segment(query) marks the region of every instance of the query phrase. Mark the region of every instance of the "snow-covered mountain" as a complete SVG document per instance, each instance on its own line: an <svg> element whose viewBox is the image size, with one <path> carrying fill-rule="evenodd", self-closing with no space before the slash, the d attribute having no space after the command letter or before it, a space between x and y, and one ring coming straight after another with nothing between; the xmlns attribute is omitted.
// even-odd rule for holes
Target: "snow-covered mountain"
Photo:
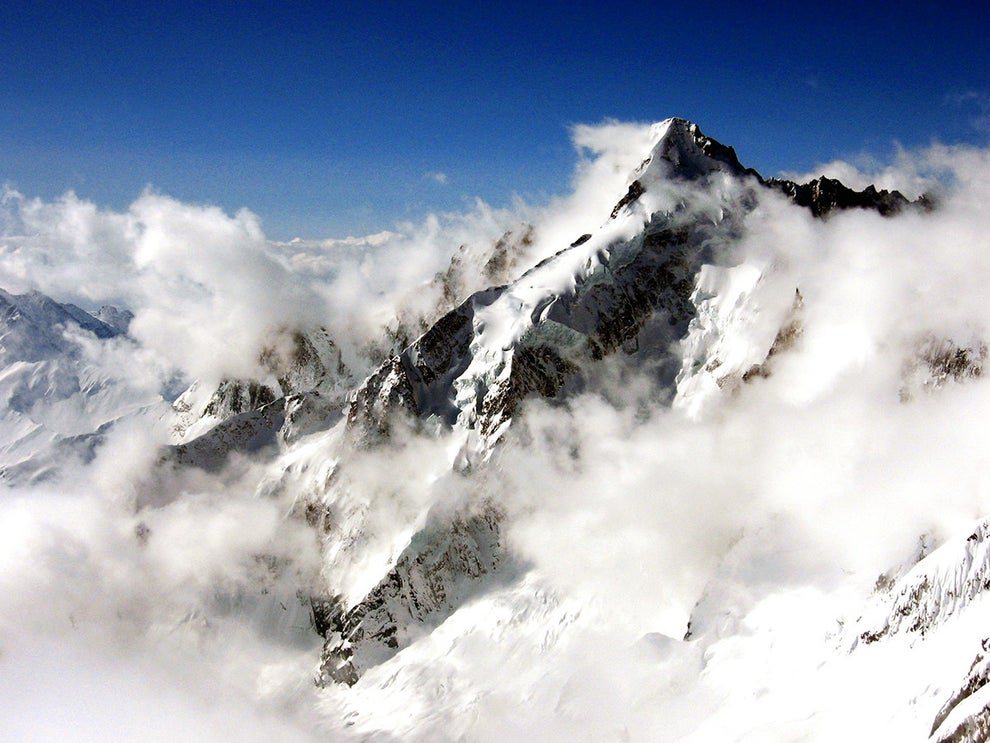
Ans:
<svg viewBox="0 0 990 743"><path fill-rule="evenodd" d="M308 653L308 672L293 677L313 695L314 725L331 737L376 740L622 739L627 740L855 739L984 740L989 724L986 622L988 587L984 369L987 329L979 289L938 257L968 239L956 220L982 207L952 194L911 197L871 186L859 192L823 175L806 183L765 178L692 123L674 118L649 127L630 167L581 202L580 219L566 238L535 220L517 223L487 245L461 245L444 268L357 350L312 321L269 329L257 354L257 376L196 381L167 405L147 378L134 385L119 360L141 351L127 329L142 316L107 306L92 315L39 294L1 294L0 383L6 404L2 467L9 483L37 482L65 467L80 473L97 455L116 451L104 434L121 420L161 426L146 470L130 481L127 550L167 565L184 516L207 503L225 518L207 553L237 555L238 570L155 600L136 622L141 631L203 639L239 620L280 647Z"/></svg>
<svg viewBox="0 0 990 743"><path fill-rule="evenodd" d="M0 394L4 403L0 417L4 420L0 472L7 483L31 482L53 477L67 460L90 461L106 433L122 418L143 414L160 406L161 398L124 370L114 367L113 356L126 352L129 341L126 336L130 313L107 305L93 315L74 305L59 303L37 291L19 295L0 290Z"/></svg>
<svg viewBox="0 0 990 743"><path fill-rule="evenodd" d="M703 135L695 124L673 118L652 128L653 145L596 232L583 234L509 284L474 293L395 357L390 358L358 389L348 415L348 427L365 443L388 437L398 418L451 432L461 446L452 466L466 469L489 457L524 400L535 396L562 402L575 393L609 394L616 354L623 369L647 375L658 398L695 412L708 395L768 372L772 356L784 352L800 333L800 289L796 286L759 291L763 277L747 266L732 266L729 246L742 235L745 216L759 203L759 190L778 190L819 219L841 209L864 208L887 216L910 206L902 195L872 188L860 193L823 178L802 186L786 181L766 181L740 164L733 150ZM463 573L479 579L497 571L500 561L497 497L478 515L446 525L431 524L414 538L379 584L357 604L338 603L321 627L328 638L323 667L324 677L356 682L356 670L405 645L404 639L433 615L445 616L455 608L464 590L451 588ZM726 304L738 314L747 295L755 293L765 305L762 332L733 328ZM470 536L450 555L450 530Z"/></svg>
<svg viewBox="0 0 990 743"><path fill-rule="evenodd" d="M264 450L278 451L308 433L329 428L341 417L352 380L338 349L322 327L304 330L281 330L261 352L258 363L268 373L265 379L225 379L211 391L196 381L176 399L170 416L174 446L169 452L176 462L213 470L221 468L232 450L256 454Z"/></svg>

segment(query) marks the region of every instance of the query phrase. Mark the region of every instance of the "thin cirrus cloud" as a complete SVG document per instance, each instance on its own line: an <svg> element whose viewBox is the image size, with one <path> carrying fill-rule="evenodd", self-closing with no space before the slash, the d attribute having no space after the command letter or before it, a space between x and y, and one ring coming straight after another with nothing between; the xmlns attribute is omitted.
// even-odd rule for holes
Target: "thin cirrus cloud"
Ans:
<svg viewBox="0 0 990 743"><path fill-rule="evenodd" d="M448 174L440 171L431 171L424 174L424 179L432 181L440 185L447 185L449 180Z"/></svg>
<svg viewBox="0 0 990 743"><path fill-rule="evenodd" d="M977 131L985 135L990 134L990 92L983 90L968 90L970 91L952 93L946 96L945 101L951 105L967 112L970 126Z"/></svg>

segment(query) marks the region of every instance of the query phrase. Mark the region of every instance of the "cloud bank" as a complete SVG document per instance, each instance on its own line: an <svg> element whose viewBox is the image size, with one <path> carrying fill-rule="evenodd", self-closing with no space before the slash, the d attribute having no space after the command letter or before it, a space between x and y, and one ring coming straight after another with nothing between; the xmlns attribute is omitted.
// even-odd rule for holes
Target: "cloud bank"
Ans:
<svg viewBox="0 0 990 743"><path fill-rule="evenodd" d="M899 155L871 173L836 162L823 171L848 183L938 193L938 210L885 219L868 212L844 212L823 223L768 193L746 219L743 239L720 259L726 275L755 277L738 295L747 312L727 313L725 331L751 349L771 338L800 291L800 337L759 376L720 389L703 405L691 406L630 369L607 395L581 394L563 404L527 403L479 490L497 498L506 515L504 540L521 574L461 607L446 623L366 675L356 687L318 690L311 683L320 647L297 591L312 588L326 567L313 531L291 514L297 492L269 493L272 471L247 461L218 477L176 479L156 506L135 511L134 493L153 464L153 437L124 426L62 491L10 490L0 498L0 689L24 735L217 739L456 739L493 740L525 736L578 739L729 738L764 730L797 709L820 722L795 722L795 736L836 729L865 684L890 683L879 664L855 684L857 665L835 665L827 635L860 606L880 573L912 562L921 543L936 544L989 513L990 391L982 377L934 382L917 370L933 340L976 350L989 336L990 151L939 146ZM68 195L49 203L7 191L0 251L0 287L40 291L88 306L117 301L136 312L132 331L142 349L191 377L248 376L273 328L311 322L327 325L361 369L363 348L401 312L426 314L443 294L432 278L459 255L482 261L501 234L533 224L525 260L539 261L605 221L647 147L648 126L610 123L573 130L579 157L571 195L497 211L480 202L464 214L439 215L363 240L271 243L254 214L188 204L149 191L118 213ZM361 583L364 560L387 562L432 509L456 507L475 487L443 476L451 457L450 441L415 441L354 464L354 503L372 532L351 543L352 572L340 580ZM331 457L329 438L300 442ZM898 696L877 702L890 717Z"/></svg>

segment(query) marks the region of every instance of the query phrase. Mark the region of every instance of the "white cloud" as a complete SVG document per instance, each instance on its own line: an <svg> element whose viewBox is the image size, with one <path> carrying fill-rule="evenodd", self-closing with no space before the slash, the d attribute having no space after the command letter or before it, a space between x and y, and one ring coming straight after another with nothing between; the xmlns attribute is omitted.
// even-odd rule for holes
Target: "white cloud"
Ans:
<svg viewBox="0 0 990 743"><path fill-rule="evenodd" d="M134 337L191 376L213 379L255 373L257 355L268 335L278 326L320 319L326 312L320 297L269 251L257 217L245 209L230 217L217 207L191 205L148 191L123 212L103 209L70 193L52 203L8 194L7 204L21 233L0 238L0 285L19 289L36 288L62 301L75 301L88 306L109 302L122 303L136 313L130 329Z"/></svg>
<svg viewBox="0 0 990 743"><path fill-rule="evenodd" d="M548 739L737 739L747 735L828 740L834 731L895 730L898 738L926 733L940 702L932 679L959 680L977 646L956 670L922 642L850 656L838 648L842 621L854 622L880 573L911 563L923 536L930 547L990 513L990 429L986 424L990 386L980 377L901 401L905 367L929 334L965 344L990 334L990 298L982 278L990 274L990 213L985 204L990 153L971 149L933 148L898 159L909 176L948 175L939 210L886 219L865 210L839 213L823 224L776 196L767 196L747 220L746 238L728 260L770 266L784 279L758 285L752 298L758 316L783 292L789 300L798 286L804 298L800 341L775 358L771 375L740 386L699 419L662 405L650 382L634 379L609 399L588 393L560 406L531 401L496 457L492 488L508 515L503 538L527 572L525 578L475 599L436 631L367 675L351 695L332 693L323 700L328 713L352 712L360 735L392 730L402 737L446 735L484 741L532 733ZM696 642L678 642L693 612Z"/></svg>
<svg viewBox="0 0 990 743"><path fill-rule="evenodd" d="M296 491L258 498L259 482L282 476L245 463L222 477L159 478L157 506L134 513L133 505L155 458L152 435L122 425L68 492L11 492L0 503L0 695L17 706L26 729L58 735L67 730L45 720L53 707L86 736L148 734L136 719L150 719L161 738L306 738L317 732L339 739L369 735L497 740L509 737L649 739L655 734L739 735L794 709L834 720L852 695L837 672L818 682L828 627L867 592L879 572L910 558L922 533L941 538L990 510L989 385L981 378L900 402L903 364L928 334L965 343L990 335L989 152L970 148L935 147L899 155L870 173L836 162L825 170L858 187L872 181L913 195L938 184L942 194L939 210L887 219L852 210L820 223L776 197L766 197L746 220L746 236L727 261L770 267L781 279L756 284L753 334L798 287L804 298L801 341L774 360L773 373L723 395L698 418L661 404L653 383L631 374L609 400L587 393L555 407L533 401L510 431L488 482L508 514L504 537L521 573L467 604L433 634L419 639L352 689L315 690L310 682L319 646L278 604L312 583L324 567L309 529L286 516ZM487 245L524 220L536 225L529 260L550 255L604 222L642 157L648 126L608 123L573 129L580 156L571 193L540 207L519 203L500 211L479 202L465 213L440 215L365 239L270 243L251 212L226 213L148 192L120 213L68 195L50 204L7 193L0 250L0 286L43 290L62 300L125 302L137 313L133 332L150 351L196 375L247 372L269 328L301 320L324 322L356 349L405 305L425 312L437 298L424 287L462 244ZM356 459L351 468L353 504L369 527L340 552L356 559L334 579L357 594L433 507L447 507L472 489L465 480L444 478L453 443L415 440ZM697 630L712 632L704 647L656 636L679 636L700 599ZM281 577L258 572L269 554L284 559ZM327 466L336 452L323 440L310 442ZM733 703L733 689L743 689L747 705Z"/></svg>
<svg viewBox="0 0 990 743"><path fill-rule="evenodd" d="M190 735L198 739L221 740L233 733L247 740L312 740L312 728L292 712L310 689L308 675L316 645L307 629L307 608L298 606L294 591L318 570L315 541L306 528L285 520L278 503L257 499L240 487L188 495L163 508L134 513L131 503L117 491L103 490L81 470L71 492L7 492L0 506L3 538L0 560L5 601L0 616L0 693L8 708L19 711L11 723L25 739L64 735L79 740L118 738L172 740ZM283 575L266 572L266 554L281 561ZM277 624L292 613L289 626ZM123 452L105 453L110 460Z"/></svg>
<svg viewBox="0 0 990 743"><path fill-rule="evenodd" d="M970 120L970 125L976 130L982 133L990 133L990 92L983 90L971 90L960 93L954 93L946 96L946 101L960 108L973 111Z"/></svg>

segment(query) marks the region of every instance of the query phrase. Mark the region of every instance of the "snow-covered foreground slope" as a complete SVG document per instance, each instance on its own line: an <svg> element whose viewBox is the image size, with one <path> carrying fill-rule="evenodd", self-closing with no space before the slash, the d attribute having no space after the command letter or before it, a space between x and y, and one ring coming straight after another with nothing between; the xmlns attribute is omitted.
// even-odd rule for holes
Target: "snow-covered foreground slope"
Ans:
<svg viewBox="0 0 990 743"><path fill-rule="evenodd" d="M764 179L688 121L673 119L648 127L607 126L583 136L594 157L581 164L573 196L501 224L487 211L479 244L455 244L411 294L397 287L390 317L358 324L273 312L270 325L240 332L230 317L194 329L196 348L216 347L217 358L179 370L230 368L225 379L201 379L166 406L158 396L173 370L149 336L155 321L189 325L159 308L135 307L136 341L118 312L91 316L41 295L8 295L0 381L6 386L4 471L31 471L0 494L0 688L8 729L25 738L418 740L983 740L988 722L990 447L986 363L990 156L977 151L931 151L918 157L917 170L952 169L952 186L935 198L871 189L855 192L826 177L800 183ZM366 274L419 243L389 234L333 255L333 243L275 246L293 260L264 255L250 216L231 218L167 202L181 229L174 236L157 220L155 240L196 240L206 266L186 265L161 291L193 292L193 307L229 296L227 266L237 234L247 241L250 301L235 296L234 307L278 305L295 261L300 291L337 308L361 293L352 285L312 286L305 277ZM98 215L103 236L120 253L146 251L153 196L126 215ZM11 238L2 254L23 280L34 248L65 233ZM231 332L238 348L256 338L251 355L223 365ZM51 455L66 440L86 442L85 456ZM253 270L277 272L271 297ZM384 307L378 275L365 299ZM53 722L50 699L73 699ZM198 253L180 245L172 250L192 262Z"/></svg>

